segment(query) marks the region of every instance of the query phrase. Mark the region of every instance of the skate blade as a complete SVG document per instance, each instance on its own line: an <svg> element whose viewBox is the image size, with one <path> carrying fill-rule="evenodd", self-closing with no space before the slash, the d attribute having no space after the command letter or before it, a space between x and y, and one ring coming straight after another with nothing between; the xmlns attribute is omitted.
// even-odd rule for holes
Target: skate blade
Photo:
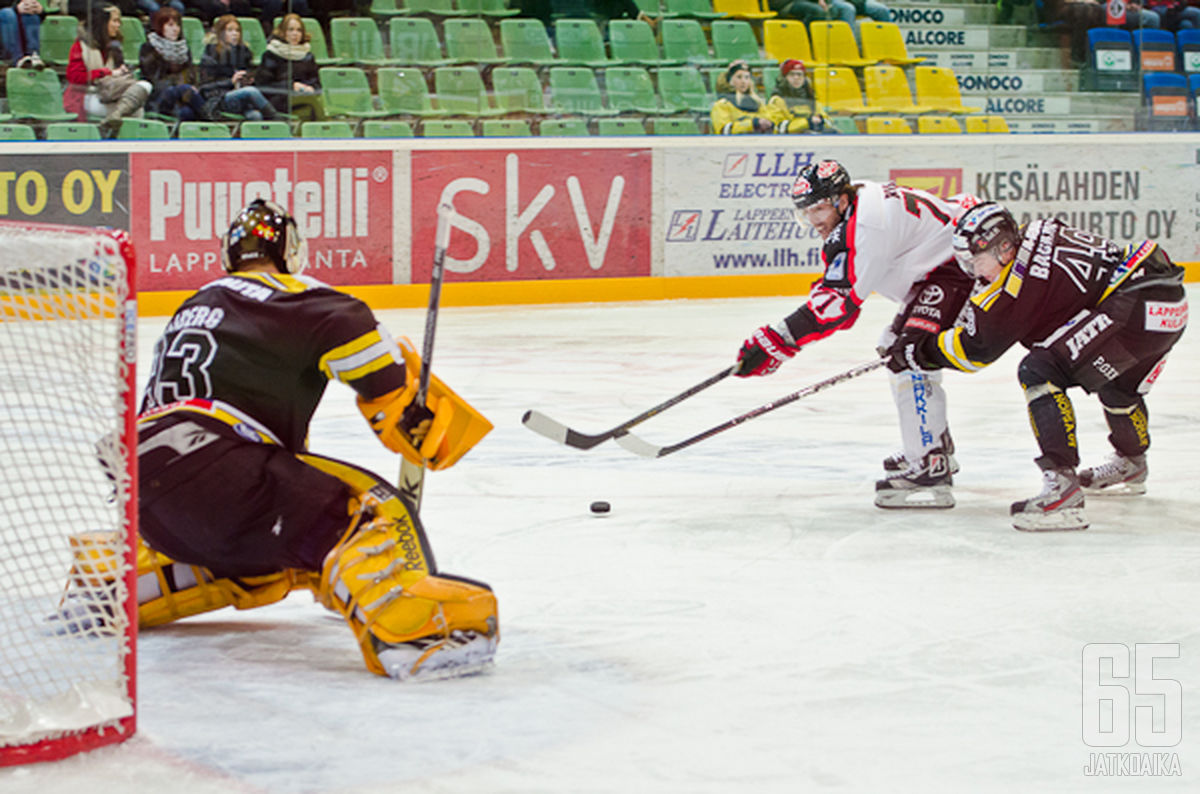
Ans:
<svg viewBox="0 0 1200 794"><path fill-rule="evenodd" d="M1099 488L1086 487L1082 489L1087 496L1104 497L1124 497L1142 495L1146 493L1146 482L1127 482L1112 485L1107 487Z"/></svg>
<svg viewBox="0 0 1200 794"><path fill-rule="evenodd" d="M407 682L428 682L473 675L483 672L493 664L497 641L495 637L489 638L479 635L464 643L445 644L437 648L422 648L405 644L389 647L378 652L377 656L391 679Z"/></svg>
<svg viewBox="0 0 1200 794"><path fill-rule="evenodd" d="M1016 530L1029 532L1058 531L1074 531L1087 529L1089 525L1083 508L1069 508L1048 513L1030 513L1013 516L1013 525Z"/></svg>
<svg viewBox="0 0 1200 794"><path fill-rule="evenodd" d="M955 506L955 500L948 486L936 486L927 488L890 489L877 491L875 497L875 506L885 509L947 509Z"/></svg>

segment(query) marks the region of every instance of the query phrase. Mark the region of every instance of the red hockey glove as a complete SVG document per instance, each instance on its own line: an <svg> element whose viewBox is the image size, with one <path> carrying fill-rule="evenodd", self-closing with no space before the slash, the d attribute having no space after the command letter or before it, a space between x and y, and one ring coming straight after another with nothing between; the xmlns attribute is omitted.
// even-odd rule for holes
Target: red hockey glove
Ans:
<svg viewBox="0 0 1200 794"><path fill-rule="evenodd" d="M740 377L761 376L773 373L784 362L794 356L800 349L787 343L779 333L769 326L764 326L756 331L753 335L743 343L738 355L739 369L735 374Z"/></svg>

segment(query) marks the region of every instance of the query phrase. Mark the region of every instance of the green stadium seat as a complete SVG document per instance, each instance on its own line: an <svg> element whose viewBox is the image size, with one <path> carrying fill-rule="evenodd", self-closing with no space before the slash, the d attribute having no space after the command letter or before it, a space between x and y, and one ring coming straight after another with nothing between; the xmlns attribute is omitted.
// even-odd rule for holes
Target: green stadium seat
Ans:
<svg viewBox="0 0 1200 794"><path fill-rule="evenodd" d="M581 114L591 116L616 115L617 111L612 109L605 104L592 69L581 67L551 67L549 71L549 83L551 99L551 109L557 113Z"/></svg>
<svg viewBox="0 0 1200 794"><path fill-rule="evenodd" d="M231 128L223 123L213 122L184 121L179 124L177 135L179 139L197 140L204 139L227 139L232 137Z"/></svg>
<svg viewBox="0 0 1200 794"><path fill-rule="evenodd" d="M474 130L470 122L463 120L429 120L422 123L422 137L474 137Z"/></svg>
<svg viewBox="0 0 1200 794"><path fill-rule="evenodd" d="M609 107L619 112L635 112L652 114L660 112L658 99L653 82L646 68L632 66L610 67L604 70L605 89L607 94Z"/></svg>
<svg viewBox="0 0 1200 794"><path fill-rule="evenodd" d="M643 135L647 133L641 120L628 118L600 118L597 123L597 130L599 135L604 136L637 135Z"/></svg>
<svg viewBox="0 0 1200 794"><path fill-rule="evenodd" d="M331 117L346 116L354 118L379 118L395 115L390 111L376 106L365 71L359 67L339 66L337 67L320 67L319 74L326 113Z"/></svg>
<svg viewBox="0 0 1200 794"><path fill-rule="evenodd" d="M458 10L474 15L479 15L490 18L500 18L516 16L521 13L521 9L509 8L504 0L456 0L456 6Z"/></svg>
<svg viewBox="0 0 1200 794"><path fill-rule="evenodd" d="M126 63L137 64L139 60L139 54L141 46L147 39L146 29L140 18L136 16L122 16L121 21L122 49Z"/></svg>
<svg viewBox="0 0 1200 794"><path fill-rule="evenodd" d="M77 121L76 114L63 111L63 89L57 73L51 69L21 69L9 68L5 75L9 115L15 120L32 119L43 121Z"/></svg>
<svg viewBox="0 0 1200 794"><path fill-rule="evenodd" d="M590 19L559 19L554 22L555 34L559 58L564 65L575 65L593 67L601 67L620 64L607 56L603 39L597 23Z"/></svg>
<svg viewBox="0 0 1200 794"><path fill-rule="evenodd" d="M454 59L443 56L442 46L432 20L424 17L391 18L388 24L391 60L399 64L420 66L432 68L452 64Z"/></svg>
<svg viewBox="0 0 1200 794"><path fill-rule="evenodd" d="M463 18L461 19L447 19L443 24L443 35L447 56L461 64L473 63L490 64L502 64L506 59L500 56L488 22L479 18Z"/></svg>
<svg viewBox="0 0 1200 794"><path fill-rule="evenodd" d="M532 135L529 123L525 120L505 119L490 119L481 121L481 133L483 137L526 137Z"/></svg>
<svg viewBox="0 0 1200 794"><path fill-rule="evenodd" d="M609 22L608 29L611 57L622 64L650 67L677 65L682 62L664 58L655 39L655 32L648 23L637 19L614 19Z"/></svg>
<svg viewBox="0 0 1200 794"><path fill-rule="evenodd" d="M352 126L347 121L307 121L300 124L300 137L307 138L354 138Z"/></svg>
<svg viewBox="0 0 1200 794"><path fill-rule="evenodd" d="M554 55L548 33L541 21L536 19L502 19L499 24L501 45L507 63L515 64L551 65L559 62L558 58Z"/></svg>
<svg viewBox="0 0 1200 794"><path fill-rule="evenodd" d="M0 141L32 141L36 140L36 136L34 128L26 124L14 123L5 123L0 125Z"/></svg>
<svg viewBox="0 0 1200 794"><path fill-rule="evenodd" d="M531 66L500 66L492 70L493 95L497 107L509 113L543 114L548 112L545 105L543 89L537 73Z"/></svg>
<svg viewBox="0 0 1200 794"><path fill-rule="evenodd" d="M369 120L362 123L361 133L363 138L381 138L414 137L414 132L410 123L402 120Z"/></svg>
<svg viewBox="0 0 1200 794"><path fill-rule="evenodd" d="M696 135L701 133L696 121L691 118L660 117L652 120L653 135Z"/></svg>
<svg viewBox="0 0 1200 794"><path fill-rule="evenodd" d="M374 19L367 17L338 17L330 20L330 39L332 46L332 55L344 63L362 66L380 66L392 63L384 54L382 35L378 26Z"/></svg>
<svg viewBox="0 0 1200 794"><path fill-rule="evenodd" d="M471 12L458 9L454 5L452 0L405 0L404 7L411 15L427 15L437 17L469 16Z"/></svg>
<svg viewBox="0 0 1200 794"><path fill-rule="evenodd" d="M102 136L98 125L90 123L66 122L53 122L46 125L45 130L46 140L50 141L63 140L100 140Z"/></svg>
<svg viewBox="0 0 1200 794"><path fill-rule="evenodd" d="M564 118L562 119L549 119L541 121L538 131L539 135L556 137L565 136L590 136L587 120L578 118Z"/></svg>
<svg viewBox="0 0 1200 794"><path fill-rule="evenodd" d="M194 64L198 64L202 57L205 46L204 40L206 31L203 23L198 17L184 16L182 20L182 35L188 46Z"/></svg>
<svg viewBox="0 0 1200 794"><path fill-rule="evenodd" d="M749 22L743 19L714 20L711 27L711 31L714 55L721 63L728 64L735 60L744 60L751 66L765 67L778 65L774 58L760 56L758 41Z"/></svg>
<svg viewBox="0 0 1200 794"><path fill-rule="evenodd" d="M239 129L239 136L244 139L277 139L293 137L291 127L287 122L279 120L253 120L242 122Z"/></svg>
<svg viewBox="0 0 1200 794"><path fill-rule="evenodd" d="M160 120L131 118L126 118L121 120L120 128L116 137L123 140L166 140L170 138L170 128L167 123Z"/></svg>
<svg viewBox="0 0 1200 794"><path fill-rule="evenodd" d="M691 18L699 20L712 20L721 18L725 15L714 10L712 0L665 0L664 17Z"/></svg>
<svg viewBox="0 0 1200 794"><path fill-rule="evenodd" d="M660 23L664 56L673 61L701 66L712 66L719 65L719 61L712 55L709 43L700 22L695 19L665 19Z"/></svg>
<svg viewBox="0 0 1200 794"><path fill-rule="evenodd" d="M658 71L658 84L659 94L664 110L671 112L690 111L700 113L709 113L716 97L707 90L701 73L696 68L685 66L663 68Z"/></svg>
<svg viewBox="0 0 1200 794"><path fill-rule="evenodd" d="M252 17L237 17L242 29L242 42L250 49L252 56L252 63L257 64L261 61L262 54L266 51L267 39L259 19Z"/></svg>
<svg viewBox="0 0 1200 794"><path fill-rule="evenodd" d="M434 108L423 73L417 68L396 68L391 67L378 69L377 76L380 103L389 115L411 115L423 117L446 115L444 111Z"/></svg>
<svg viewBox="0 0 1200 794"><path fill-rule="evenodd" d="M474 66L453 66L434 69L434 91L440 109L452 115L487 116L505 115L508 111L493 106L479 71Z"/></svg>
<svg viewBox="0 0 1200 794"><path fill-rule="evenodd" d="M39 55L46 64L52 66L65 66L69 59L69 53L78 35L79 20L73 16L62 14L44 16L41 22L39 37L40 41Z"/></svg>
<svg viewBox="0 0 1200 794"><path fill-rule="evenodd" d="M372 0L368 12L373 16L388 18L393 18L410 15L411 11L406 8L401 7L398 0Z"/></svg>

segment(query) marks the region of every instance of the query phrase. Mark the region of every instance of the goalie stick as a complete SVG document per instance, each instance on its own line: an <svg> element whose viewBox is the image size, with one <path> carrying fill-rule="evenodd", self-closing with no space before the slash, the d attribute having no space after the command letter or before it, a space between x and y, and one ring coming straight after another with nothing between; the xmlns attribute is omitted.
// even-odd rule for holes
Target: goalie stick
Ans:
<svg viewBox="0 0 1200 794"><path fill-rule="evenodd" d="M684 391L605 432L594 434L585 434L572 429L542 413L534 410L527 410L522 418L522 423L531 430L558 443L582 450L590 449L607 440L623 436L632 427L693 396L736 372L740 364L734 364Z"/></svg>
<svg viewBox="0 0 1200 794"><path fill-rule="evenodd" d="M668 455L725 431L737 425L840 383L870 372L884 365L888 359L878 359L854 367L850 369L758 407L675 444L660 446L654 445L634 435L626 433L616 438L617 443L629 451L644 457L657 458Z"/></svg>
<svg viewBox="0 0 1200 794"><path fill-rule="evenodd" d="M435 248L431 273L430 290L422 346L422 362L417 391L412 404L420 406L424 405L427 397L431 374L431 365L444 271L444 262L448 246L451 227L450 222L455 213L451 205L443 203L438 206L435 239ZM424 464L416 464L403 457L401 464L399 478L399 490L411 503L415 512L419 513L426 470Z"/></svg>

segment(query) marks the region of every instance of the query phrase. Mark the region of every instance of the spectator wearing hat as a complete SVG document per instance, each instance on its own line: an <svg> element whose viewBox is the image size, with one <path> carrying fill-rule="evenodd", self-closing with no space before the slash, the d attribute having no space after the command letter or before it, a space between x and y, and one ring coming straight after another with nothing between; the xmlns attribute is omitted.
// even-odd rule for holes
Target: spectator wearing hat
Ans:
<svg viewBox="0 0 1200 794"><path fill-rule="evenodd" d="M734 60L718 82L718 97L710 113L713 134L751 134L796 133L807 131L808 125L791 124L791 117L782 109L766 103L757 92L749 65L744 60Z"/></svg>
<svg viewBox="0 0 1200 794"><path fill-rule="evenodd" d="M832 126L828 124L828 119L819 111L803 63L796 59L787 59L780 65L780 77L768 102L768 107L773 108L786 117L782 123L786 126L786 132L799 132L803 131L820 132L833 131Z"/></svg>

